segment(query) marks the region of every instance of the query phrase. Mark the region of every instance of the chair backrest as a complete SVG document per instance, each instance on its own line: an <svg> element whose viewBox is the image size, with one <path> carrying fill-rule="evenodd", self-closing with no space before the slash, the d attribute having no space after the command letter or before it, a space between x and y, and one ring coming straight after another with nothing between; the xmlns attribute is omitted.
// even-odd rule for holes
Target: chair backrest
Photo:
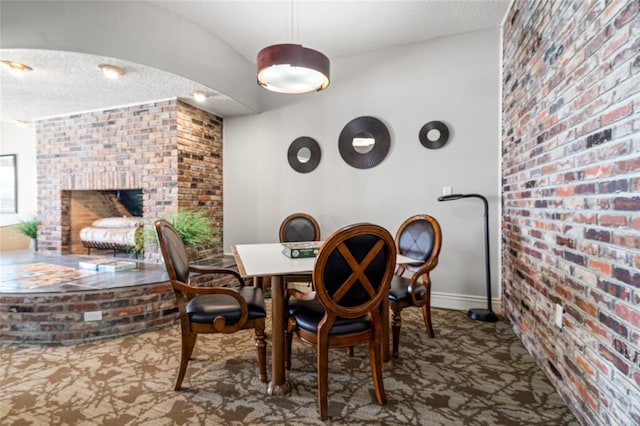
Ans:
<svg viewBox="0 0 640 426"><path fill-rule="evenodd" d="M387 230L377 225L362 223L345 227L333 233L323 244L318 254L313 273L313 280L317 296L328 313L345 318L356 318L377 309L382 300L386 298L394 270L396 258L396 248L392 237Z"/></svg>
<svg viewBox="0 0 640 426"><path fill-rule="evenodd" d="M189 283L189 265L188 256L183 242L180 236L171 223L163 219L155 220L155 226L157 237L161 250L167 272L172 281L178 281L185 283Z"/></svg>
<svg viewBox="0 0 640 426"><path fill-rule="evenodd" d="M318 223L312 216L304 213L294 213L285 218L280 226L279 235L280 242L320 241L320 229Z"/></svg>
<svg viewBox="0 0 640 426"><path fill-rule="evenodd" d="M438 257L441 247L442 235L440 226L436 219L428 215L421 214L410 217L399 227L396 237L396 247L398 253L408 257L423 261L419 264L413 264L408 266L416 267L430 261L434 258Z"/></svg>

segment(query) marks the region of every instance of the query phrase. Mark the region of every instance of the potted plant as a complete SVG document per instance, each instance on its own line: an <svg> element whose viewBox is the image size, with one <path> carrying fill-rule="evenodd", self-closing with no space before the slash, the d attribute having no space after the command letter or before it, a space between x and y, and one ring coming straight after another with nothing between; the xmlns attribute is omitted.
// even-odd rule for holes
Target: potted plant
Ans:
<svg viewBox="0 0 640 426"><path fill-rule="evenodd" d="M168 215L165 219L170 222L180 236L190 257L190 261L195 262L209 257L216 251L215 247L218 241L215 222L211 219L207 210L185 209L181 209ZM149 237L147 241L156 239L155 230L150 229L144 233Z"/></svg>
<svg viewBox="0 0 640 426"><path fill-rule="evenodd" d="M136 230L135 237L135 246L129 250L129 254L138 257L138 255L144 255L145 234L144 230L145 229L141 227Z"/></svg>
<svg viewBox="0 0 640 426"><path fill-rule="evenodd" d="M32 218L21 222L18 227L18 230L31 239L32 246L36 252L37 250L37 226L38 224L36 216Z"/></svg>
<svg viewBox="0 0 640 426"><path fill-rule="evenodd" d="M204 210L185 209L181 209L167 216L167 220L171 223L178 233L186 246L196 246L209 245L216 242L216 229L213 220L208 216L208 212Z"/></svg>

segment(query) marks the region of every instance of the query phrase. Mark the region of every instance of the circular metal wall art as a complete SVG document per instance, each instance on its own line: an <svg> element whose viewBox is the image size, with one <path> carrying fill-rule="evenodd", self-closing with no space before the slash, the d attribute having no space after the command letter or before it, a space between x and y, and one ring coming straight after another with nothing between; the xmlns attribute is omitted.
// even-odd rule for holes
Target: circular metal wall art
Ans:
<svg viewBox="0 0 640 426"><path fill-rule="evenodd" d="M382 162L388 153L390 146L390 135L388 130L384 123L376 118L368 116L363 116L351 120L343 129L339 137L339 152L345 162L353 167L361 169L365 169L374 167Z"/></svg>
<svg viewBox="0 0 640 426"><path fill-rule="evenodd" d="M431 149L438 149L444 146L448 140L449 136L449 129L445 124L439 121L432 121L425 124L421 129L419 133L419 140L424 147Z"/></svg>
<svg viewBox="0 0 640 426"><path fill-rule="evenodd" d="M287 152L288 161L291 167L295 170L301 173L307 173L313 171L319 164L321 157L321 150L317 141L310 137L299 137L292 142Z"/></svg>

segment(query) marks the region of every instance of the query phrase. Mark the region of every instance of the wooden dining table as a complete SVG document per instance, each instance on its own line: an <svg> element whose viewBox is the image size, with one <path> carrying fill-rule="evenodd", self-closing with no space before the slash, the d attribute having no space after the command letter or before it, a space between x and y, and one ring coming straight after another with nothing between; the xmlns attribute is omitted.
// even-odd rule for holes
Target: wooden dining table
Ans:
<svg viewBox="0 0 640 426"><path fill-rule="evenodd" d="M285 321L285 296L286 286L284 277L288 275L311 274L315 264L315 257L297 258L290 258L283 253L283 245L279 243L259 243L255 244L238 244L232 246L232 251L241 276L245 278L271 278L271 295L272 305L271 309L272 331L272 374L267 390L268 395L285 395L291 390L291 384L286 379L284 363L285 341L284 329ZM389 369L391 364L389 346L389 316L388 297L384 299L383 329L388 332L382 333L382 359ZM418 263L419 261L401 255L397 255L396 263Z"/></svg>

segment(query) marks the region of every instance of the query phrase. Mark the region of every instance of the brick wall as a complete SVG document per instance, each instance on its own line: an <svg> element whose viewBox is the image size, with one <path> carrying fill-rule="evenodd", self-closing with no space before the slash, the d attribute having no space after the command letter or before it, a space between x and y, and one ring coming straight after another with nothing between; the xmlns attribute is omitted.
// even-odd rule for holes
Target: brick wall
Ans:
<svg viewBox="0 0 640 426"><path fill-rule="evenodd" d="M210 217L218 231L216 244L198 248L199 258L215 257L222 255L223 204L222 193L222 156L223 152L222 137L223 123L221 118L187 104L179 102L177 110L177 138L178 160L178 205L182 208L206 208L210 213Z"/></svg>
<svg viewBox="0 0 640 426"><path fill-rule="evenodd" d="M0 341L5 342L55 343L76 343L108 338L155 329L175 323L179 316L172 288L169 283L152 284L97 291L69 292L60 293L0 294ZM84 313L88 311L102 311L102 321L84 321Z"/></svg>
<svg viewBox="0 0 640 426"><path fill-rule="evenodd" d="M640 424L640 190L640 0L583 1L516 1L505 20L503 47L503 262L502 277L504 310L517 333L582 424ZM564 309L562 330L553 324L556 303Z"/></svg>
<svg viewBox="0 0 640 426"><path fill-rule="evenodd" d="M67 254L71 252L70 190L87 190L142 189L144 226L151 227L154 219L175 211L180 207L194 207L208 209L222 230L222 118L174 100L55 118L38 122L37 134L39 250L50 253ZM145 244L145 259L159 261L158 249L148 235ZM212 252L222 253L221 241Z"/></svg>

